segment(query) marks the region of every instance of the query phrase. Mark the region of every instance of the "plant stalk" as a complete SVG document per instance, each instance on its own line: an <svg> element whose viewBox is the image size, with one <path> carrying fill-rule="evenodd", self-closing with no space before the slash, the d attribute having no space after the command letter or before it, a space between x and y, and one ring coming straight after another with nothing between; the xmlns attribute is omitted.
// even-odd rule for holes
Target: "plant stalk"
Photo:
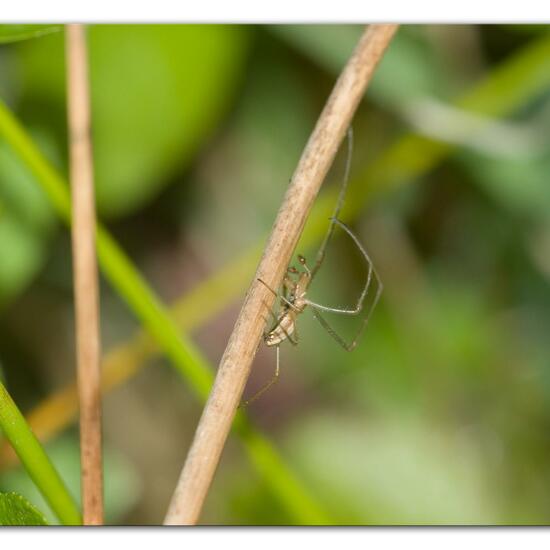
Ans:
<svg viewBox="0 0 550 550"><path fill-rule="evenodd" d="M257 350L265 323L265 311L274 303L274 297L266 287L278 288L314 201L377 65L397 29L397 25L370 25L365 31L336 83L302 155L279 212L263 255L220 364L214 385L198 425L193 442L164 520L167 525L193 524L197 522L246 383L254 356ZM265 285L259 283L259 279L265 281Z"/></svg>
<svg viewBox="0 0 550 550"><path fill-rule="evenodd" d="M79 398L80 422L81 483L84 525L103 525L103 469L102 465L100 339L98 276L95 239L96 230L92 151L90 131L91 123L87 51L85 29L80 23L66 26L67 85L70 162L70 179L72 191L72 238L75 303L78 394Z"/></svg>

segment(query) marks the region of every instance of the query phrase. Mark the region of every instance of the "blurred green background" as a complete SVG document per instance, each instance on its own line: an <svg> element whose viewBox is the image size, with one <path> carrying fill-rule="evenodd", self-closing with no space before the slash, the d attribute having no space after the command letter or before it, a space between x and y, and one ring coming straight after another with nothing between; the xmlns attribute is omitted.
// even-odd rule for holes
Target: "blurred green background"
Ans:
<svg viewBox="0 0 550 550"><path fill-rule="evenodd" d="M550 516L550 28L543 25L430 25L400 27L353 122L355 139L349 195L343 214L369 251L386 289L359 346L350 354L341 349L307 311L299 320L300 345L282 347L281 381L247 411L334 524L549 524ZM172 304L265 240L299 156L336 78L363 29L359 26L201 26L93 26L89 29L95 168L99 216L163 300ZM0 375L25 414L74 379L74 330L70 238L30 171L4 140L0 138ZM156 524L161 523L202 408L175 370L160 356L106 394L104 410L107 522L118 524ZM10 26L0 27L0 95L53 165L66 175L67 161L63 33L59 26L27 35ZM235 438L230 437L201 519L206 524L293 524L298 522L252 466ZM349 239L337 232L310 296L333 307L353 303L365 278L364 267ZM253 262L242 277L236 298L225 302L214 292L208 295L219 310L191 334L211 363L217 365L255 268ZM120 297L102 279L101 310L103 348L107 351L132 337L139 325ZM74 495L79 493L78 431L74 422L45 445ZM24 471L6 462L0 472L0 491L17 491L48 512ZM272 375L276 354L261 345L245 395L250 395ZM345 155L342 149L322 191L336 193L343 176ZM333 318L343 335L352 335L360 319ZM324 233L322 227L313 245L297 249L311 259Z"/></svg>

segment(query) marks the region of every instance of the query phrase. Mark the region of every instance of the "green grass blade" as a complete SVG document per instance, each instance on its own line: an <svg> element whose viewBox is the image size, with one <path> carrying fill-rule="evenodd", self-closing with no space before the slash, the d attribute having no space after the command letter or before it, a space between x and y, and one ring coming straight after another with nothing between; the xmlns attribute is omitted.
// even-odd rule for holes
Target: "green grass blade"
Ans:
<svg viewBox="0 0 550 550"><path fill-rule="evenodd" d="M64 483L40 444L30 429L21 413L2 383L0 383L0 426L23 464L26 470L48 503L52 510L64 525L81 525L81 519L78 507L68 491Z"/></svg>
<svg viewBox="0 0 550 550"><path fill-rule="evenodd" d="M98 228L97 243L99 260L105 275L155 339L176 368L189 383L199 398L203 401L207 399L213 380L212 370L207 361L191 340L182 333L170 315L127 257L110 236L104 228Z"/></svg>

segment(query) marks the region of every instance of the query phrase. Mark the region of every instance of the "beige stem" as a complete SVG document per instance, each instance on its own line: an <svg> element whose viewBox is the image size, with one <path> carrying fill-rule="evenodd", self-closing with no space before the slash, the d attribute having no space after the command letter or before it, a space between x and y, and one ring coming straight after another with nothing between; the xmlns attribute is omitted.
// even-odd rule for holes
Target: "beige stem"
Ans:
<svg viewBox="0 0 550 550"><path fill-rule="evenodd" d="M85 525L101 525L103 521L103 491L101 423L99 307L98 302L98 279L95 240L95 208L93 178L92 149L90 139L90 110L87 55L85 31L82 25L68 25L66 36L68 112L70 155L70 176L72 196L72 234L77 356L77 370L80 418L81 476L83 519Z"/></svg>
<svg viewBox="0 0 550 550"><path fill-rule="evenodd" d="M258 279L262 279L270 288L278 288L303 228L313 202L332 163L342 140L377 65L396 30L398 25L370 25L365 31L336 83L302 155L280 209L262 258L221 361L213 388L204 410L165 519L165 525L196 524L213 477L246 382L263 332L265 308L273 305L274 297Z"/></svg>

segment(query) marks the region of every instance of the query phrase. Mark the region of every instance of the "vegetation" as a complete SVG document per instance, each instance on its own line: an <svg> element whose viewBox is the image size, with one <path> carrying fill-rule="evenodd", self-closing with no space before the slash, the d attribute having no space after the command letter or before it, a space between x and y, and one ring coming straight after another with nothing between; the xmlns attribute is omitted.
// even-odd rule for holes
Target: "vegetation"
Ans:
<svg viewBox="0 0 550 550"><path fill-rule="evenodd" d="M547 26L401 26L354 121L355 144L349 192L342 215L369 249L386 290L358 347L348 355L306 314L299 318L300 345L282 347L280 383L239 415L206 504L202 522L222 524L397 523L548 523L550 473L546 432L550 416L549 365L550 192L547 183L549 164L550 34ZM99 214L98 254L103 274L101 300L104 364L105 491L108 523L160 524L228 335L291 174L324 101L362 29L355 26L96 26L89 28L95 169ZM22 508L40 508L49 523L80 521L71 496L79 493L70 240L63 33L60 26L0 26L0 372L5 385L0 410L5 441L0 451L0 522L5 522L7 492L16 492ZM354 302L364 278L360 256L341 232L336 232L322 271L310 290L314 300L336 306ZM343 173L342 150L296 250L313 259L327 225ZM246 395L250 395L273 374L275 354L261 346ZM334 319L341 333L352 334L358 320Z"/></svg>

